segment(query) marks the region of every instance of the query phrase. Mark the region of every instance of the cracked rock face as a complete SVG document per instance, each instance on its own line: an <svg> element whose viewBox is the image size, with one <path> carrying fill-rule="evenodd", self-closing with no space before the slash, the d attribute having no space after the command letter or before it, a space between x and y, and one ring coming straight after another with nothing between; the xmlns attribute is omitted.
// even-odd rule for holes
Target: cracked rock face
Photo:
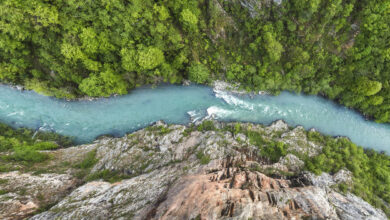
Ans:
<svg viewBox="0 0 390 220"><path fill-rule="evenodd" d="M146 216L149 211L149 206L152 205L161 198L169 187L171 182L181 174L179 170L172 166L130 179L115 183L110 183L102 181L98 181L90 182L76 189L67 197L53 207L49 211L33 217L30 219L76 219L80 218L87 219L104 219L121 218L125 219L131 217L142 216Z"/></svg>
<svg viewBox="0 0 390 220"><path fill-rule="evenodd" d="M37 175L27 174L22 174L18 172L11 172L0 174L0 189L4 190L4 194L0 195L0 219L22 219L34 212L40 207L58 202L75 187L77 183L76 179L66 174L45 174Z"/></svg>
<svg viewBox="0 0 390 220"><path fill-rule="evenodd" d="M276 163L270 163L259 155L259 148L251 144L248 137L242 133L235 134L223 129L216 131L187 131L187 127L180 125L168 125L158 123L152 127L135 132L122 138L103 138L92 144L59 150L55 155L66 160L73 160L78 155L83 155L92 150L96 150L97 163L91 169L91 173L107 170L128 174L131 178L112 183L97 180L83 184L65 196L63 192L71 186L72 178L63 174L44 174L37 176L7 173L2 175L15 175L14 181L46 186L43 193L58 195L51 200L57 203L48 210L32 217L31 219L201 219L298 219L306 218L317 219L387 219L382 211L375 208L352 194L342 195L331 186L342 182L348 184L352 179L351 173L344 169L333 175L323 173L319 176L303 171L304 162L292 154L288 154ZM302 151L315 153L320 146L316 146L307 139L301 128L291 129L281 120L268 127L250 124L242 124L258 131L266 138L272 138L286 143L295 150L301 146ZM264 172L269 169L291 173L286 176ZM214 122L214 127L223 128L226 124ZM26 202L25 205L28 210L34 204ZM8 217L15 212L3 211ZM18 196L13 201L22 201ZM0 202L3 207L8 203ZM72 155L69 159L66 155Z"/></svg>
<svg viewBox="0 0 390 220"><path fill-rule="evenodd" d="M182 178L168 191L166 200L157 206L154 219L190 219L198 216L204 219L246 219L250 218L259 219L285 219L298 218L309 216L320 218L337 218L336 212L331 206L323 189L310 186L303 186L295 187L290 180L277 179L271 178L259 172L234 168L235 161L223 161L224 165L222 169L210 173L194 175L189 175ZM242 160L237 162L241 164Z"/></svg>
<svg viewBox="0 0 390 220"><path fill-rule="evenodd" d="M33 217L32 219L74 219L81 216L85 219L97 218L102 219L126 219L130 217L134 219L193 219L197 218L204 219L299 219L307 217L318 219L360 219L364 218L377 219L385 219L384 214L357 197L350 194L345 196L328 188L306 184L308 180L301 176L290 179L280 179L268 177L262 173L249 169L240 157L216 160L207 165L199 168L197 172L190 174L183 174L180 164L168 167L127 180L112 184L105 182L91 182L77 189L66 198L48 211Z"/></svg>

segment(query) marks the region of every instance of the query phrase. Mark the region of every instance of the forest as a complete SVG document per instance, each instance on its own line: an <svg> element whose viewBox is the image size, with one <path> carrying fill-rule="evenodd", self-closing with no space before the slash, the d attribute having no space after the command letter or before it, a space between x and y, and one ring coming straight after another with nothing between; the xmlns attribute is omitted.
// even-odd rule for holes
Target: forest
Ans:
<svg viewBox="0 0 390 220"><path fill-rule="evenodd" d="M265 0L226 1L218 0L65 0L2 0L0 6L0 82L20 85L46 95L69 99L85 96L100 97L127 93L136 87L164 82L179 83L186 79L196 83L209 83L215 79L236 82L248 90L265 90L277 95L282 90L310 94L318 94L334 100L348 107L356 109L377 122L390 122L390 27L390 2L386 0L290 0L279 3Z"/></svg>

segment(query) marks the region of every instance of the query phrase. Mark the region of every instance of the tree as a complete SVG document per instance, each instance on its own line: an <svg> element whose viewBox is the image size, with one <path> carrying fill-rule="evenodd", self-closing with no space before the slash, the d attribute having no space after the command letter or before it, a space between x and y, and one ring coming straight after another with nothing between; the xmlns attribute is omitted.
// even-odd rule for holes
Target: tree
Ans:
<svg viewBox="0 0 390 220"><path fill-rule="evenodd" d="M79 36L80 39L82 43L82 46L86 53L93 54L97 52L99 48L99 43L97 39L97 35L94 29L92 28L84 28Z"/></svg>
<svg viewBox="0 0 390 220"><path fill-rule="evenodd" d="M154 47L147 47L149 48L142 49L138 54L138 63L141 68L146 70L150 70L155 68L164 62L164 56L163 52L159 49Z"/></svg>
<svg viewBox="0 0 390 220"><path fill-rule="evenodd" d="M209 80L210 73L207 67L204 65L200 63L196 63L198 64L192 64L189 69L189 79L194 82L199 83L204 83Z"/></svg>
<svg viewBox="0 0 390 220"><path fill-rule="evenodd" d="M352 89L355 93L366 96L371 96L377 94L382 88L382 83L368 79L367 77L360 77L355 84L355 85Z"/></svg>
<svg viewBox="0 0 390 220"><path fill-rule="evenodd" d="M227 79L231 81L236 80L243 80L245 77L245 72L243 66L239 64L233 63L234 64L230 65L227 71L226 75Z"/></svg>
<svg viewBox="0 0 390 220"><path fill-rule="evenodd" d="M98 75L97 74L93 74L87 78L82 81L79 87L82 92L89 96L96 97L102 96L107 97L113 94L127 94L127 87L121 76L114 73L112 69L108 68L106 71L102 72Z"/></svg>
<svg viewBox="0 0 390 220"><path fill-rule="evenodd" d="M122 67L126 70L131 72L136 70L137 68L137 64L136 57L137 53L136 50L124 48L121 51L122 63Z"/></svg>
<svg viewBox="0 0 390 220"><path fill-rule="evenodd" d="M265 32L263 37L264 41L264 45L269 57L272 62L276 62L280 60L281 55L284 50L282 45L276 40L272 33L268 32Z"/></svg>
<svg viewBox="0 0 390 220"><path fill-rule="evenodd" d="M170 17L170 15L168 9L166 7L157 5L156 3L153 7L154 10L157 15L158 13L159 19L159 20L164 21Z"/></svg>
<svg viewBox="0 0 390 220"><path fill-rule="evenodd" d="M184 9L180 14L180 20L184 27L185 28L189 31L197 31L197 27L198 19L195 14L192 13L191 10L187 9Z"/></svg>

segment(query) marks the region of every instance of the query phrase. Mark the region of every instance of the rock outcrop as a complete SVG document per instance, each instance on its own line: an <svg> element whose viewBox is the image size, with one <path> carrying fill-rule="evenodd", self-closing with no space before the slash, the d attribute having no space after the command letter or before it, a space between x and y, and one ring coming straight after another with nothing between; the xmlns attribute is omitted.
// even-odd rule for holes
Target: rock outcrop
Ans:
<svg viewBox="0 0 390 220"><path fill-rule="evenodd" d="M0 188L2 192L0 196L0 219L22 219L38 210L38 209L58 202L72 190L77 185L77 180L72 176L65 174L46 174L34 175L27 173L22 174L16 171L7 173L0 174Z"/></svg>
<svg viewBox="0 0 390 220"><path fill-rule="evenodd" d="M59 194L53 201L59 202L48 210L34 216L30 219L182 219L300 219L304 218L319 219L387 219L382 211L374 208L363 200L351 194L343 194L337 191L335 185L341 183L349 183L352 177L349 171L343 170L333 175L323 173L320 177L302 170L305 163L292 153L287 154L276 163L271 163L261 156L261 149L253 145L244 133L232 133L227 128L229 124L214 122L213 126L220 129L203 130L199 131L182 125L167 125L160 122L153 126L133 133L121 138L101 138L92 144L59 150L53 153L58 159L55 163L77 160L77 155L85 155L92 150L96 152L96 163L90 170L90 175L105 171L126 175L125 179L108 182L99 178L81 185L63 198L63 193L72 187L72 179L56 174L44 174L35 178L50 178L46 175L59 179L62 183L48 182L47 194ZM268 127L250 124L241 124L241 126L256 130L266 138L274 139L289 144L293 151L300 150L309 154L316 154L321 147L309 141L301 128L291 129L281 120ZM34 180L22 179L22 174L16 174L20 176L18 181L35 184ZM23 217L9 212L4 216L13 216L14 220ZM5 207L6 202L2 200L0 206ZM19 200L16 196L12 201Z"/></svg>

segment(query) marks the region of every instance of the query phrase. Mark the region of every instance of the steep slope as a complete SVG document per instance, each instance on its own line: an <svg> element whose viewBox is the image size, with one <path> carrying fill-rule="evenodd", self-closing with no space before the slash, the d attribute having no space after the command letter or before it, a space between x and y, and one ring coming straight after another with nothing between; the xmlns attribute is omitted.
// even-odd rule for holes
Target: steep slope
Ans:
<svg viewBox="0 0 390 220"><path fill-rule="evenodd" d="M289 219L293 218L348 219L386 219L386 215L380 210L374 208L360 198L348 192L343 193L337 185L344 184L353 185L352 173L344 169L332 175L324 173L318 176L304 170L305 163L295 155L303 154L313 157L319 154L323 146L309 139L305 131L299 127L291 130L283 121L278 121L267 127L250 124L228 124L209 121L205 121L196 125L185 126L179 125L167 125L160 122L153 126L133 133L121 138L104 137L91 144L57 150L51 153L53 160L41 167L46 172L59 172L54 168L61 164L68 164L67 174L35 174L39 176L25 178L31 174L9 173L0 175L0 181L10 188L12 182L4 183L4 179L24 182L31 187L41 187L51 177L63 183L40 188L40 193L45 199L57 194L56 198L49 201L58 203L30 219L251 219ZM16 191L11 190L0 197L0 205L5 208L0 213L0 218L11 219L18 219L31 213L47 203L38 200L33 191L26 190L26 194L32 198L28 210L20 206L10 211L9 207L15 207L22 200ZM284 153L270 155L265 148L258 148L248 133L243 132L246 128L255 131L264 138L289 145ZM68 190L75 188L75 183L79 186L65 197L62 185ZM72 181L66 175L88 181L84 183ZM80 176L80 170L85 170L84 174Z"/></svg>

